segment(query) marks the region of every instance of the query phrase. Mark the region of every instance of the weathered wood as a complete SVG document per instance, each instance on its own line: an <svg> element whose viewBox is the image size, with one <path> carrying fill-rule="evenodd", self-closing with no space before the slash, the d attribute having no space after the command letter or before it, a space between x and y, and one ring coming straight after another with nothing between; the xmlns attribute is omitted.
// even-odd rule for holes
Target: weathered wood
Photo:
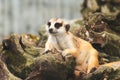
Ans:
<svg viewBox="0 0 120 80"><path fill-rule="evenodd" d="M26 79L27 80L65 80L72 79L72 80L74 79L74 75L73 74L74 70L75 62L73 57L69 57L66 62L65 60L64 62L64 60L61 55L62 54L54 54L48 53L48 54L40 56L41 57L38 57L35 63L34 67L32 71Z"/></svg>
<svg viewBox="0 0 120 80"><path fill-rule="evenodd" d="M113 68L104 66L99 67L95 72L94 72L87 75L83 77L83 80L110 80L108 79L115 80L119 80L120 79L119 74L120 76L120 68L116 69L118 70L113 70Z"/></svg>
<svg viewBox="0 0 120 80"><path fill-rule="evenodd" d="M0 80L23 80L13 75L8 69L5 63L1 60L1 55L0 58Z"/></svg>
<svg viewBox="0 0 120 80"><path fill-rule="evenodd" d="M4 39L2 43L3 51L1 58L2 56L2 58L5 62L8 68L13 74L22 78L23 80L26 76L27 78L27 76L31 70L32 66L32 65L34 62L36 57L40 55L40 51L42 53L41 51L45 49L39 48L37 46L39 40L36 36L28 34L24 34L18 35L19 34L14 34Z"/></svg>

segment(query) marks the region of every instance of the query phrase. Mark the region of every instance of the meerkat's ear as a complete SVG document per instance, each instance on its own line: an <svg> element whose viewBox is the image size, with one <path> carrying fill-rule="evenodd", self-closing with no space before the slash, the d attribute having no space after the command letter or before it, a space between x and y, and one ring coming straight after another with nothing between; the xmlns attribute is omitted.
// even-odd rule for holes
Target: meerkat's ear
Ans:
<svg viewBox="0 0 120 80"><path fill-rule="evenodd" d="M71 25L67 24L65 26L66 31L68 32L70 28L70 26Z"/></svg>

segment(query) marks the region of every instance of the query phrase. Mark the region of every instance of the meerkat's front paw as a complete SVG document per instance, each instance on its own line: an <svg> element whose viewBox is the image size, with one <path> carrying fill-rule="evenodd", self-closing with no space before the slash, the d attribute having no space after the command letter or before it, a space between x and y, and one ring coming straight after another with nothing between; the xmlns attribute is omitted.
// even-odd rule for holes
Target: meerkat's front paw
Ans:
<svg viewBox="0 0 120 80"><path fill-rule="evenodd" d="M69 59L69 57L73 56L72 55L64 51L62 52L62 56L64 60L65 61Z"/></svg>
<svg viewBox="0 0 120 80"><path fill-rule="evenodd" d="M59 53L62 54L63 51L58 49L55 51Z"/></svg>
<svg viewBox="0 0 120 80"><path fill-rule="evenodd" d="M72 55L66 50L63 50L65 51L62 51L62 55L65 57L70 56Z"/></svg>
<svg viewBox="0 0 120 80"><path fill-rule="evenodd" d="M63 58L64 57L68 54L67 53L66 54L64 50L62 53Z"/></svg>

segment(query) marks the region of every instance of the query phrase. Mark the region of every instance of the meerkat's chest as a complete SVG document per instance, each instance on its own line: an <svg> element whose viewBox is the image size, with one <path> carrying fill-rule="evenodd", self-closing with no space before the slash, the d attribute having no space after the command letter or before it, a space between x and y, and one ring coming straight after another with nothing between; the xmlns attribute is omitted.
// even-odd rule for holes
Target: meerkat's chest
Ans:
<svg viewBox="0 0 120 80"><path fill-rule="evenodd" d="M60 45L60 48L64 50L64 49L69 48L70 48L74 47L71 37L67 36L63 36L61 37L57 37L57 40L56 38L58 45L59 47Z"/></svg>

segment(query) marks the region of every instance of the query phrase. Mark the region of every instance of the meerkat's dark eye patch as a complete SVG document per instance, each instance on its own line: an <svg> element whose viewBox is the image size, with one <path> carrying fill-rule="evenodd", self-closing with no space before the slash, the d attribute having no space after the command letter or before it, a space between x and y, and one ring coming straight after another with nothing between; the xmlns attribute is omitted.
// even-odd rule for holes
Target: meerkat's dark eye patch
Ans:
<svg viewBox="0 0 120 80"><path fill-rule="evenodd" d="M51 26L51 22L49 22L47 23L48 27Z"/></svg>
<svg viewBox="0 0 120 80"><path fill-rule="evenodd" d="M56 29L60 28L62 25L62 23L56 23L54 24L55 28L58 28Z"/></svg>

